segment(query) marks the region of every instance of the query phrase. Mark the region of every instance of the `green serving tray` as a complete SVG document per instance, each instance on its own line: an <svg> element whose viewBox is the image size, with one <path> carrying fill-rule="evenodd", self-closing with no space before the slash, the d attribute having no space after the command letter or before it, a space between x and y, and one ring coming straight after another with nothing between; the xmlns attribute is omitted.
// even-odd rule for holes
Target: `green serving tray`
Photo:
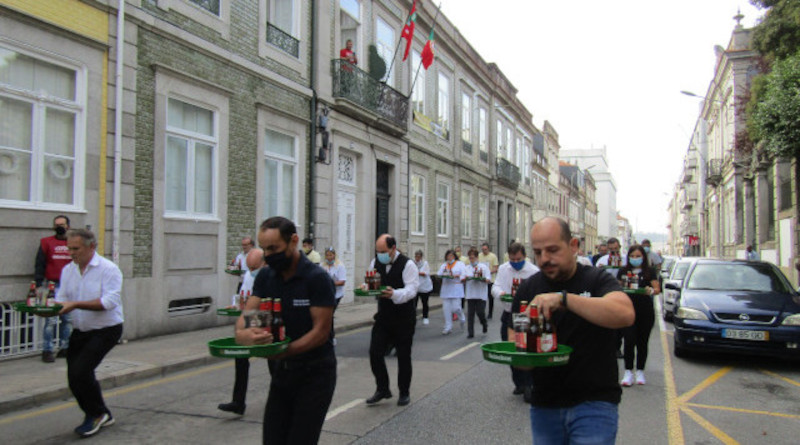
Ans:
<svg viewBox="0 0 800 445"><path fill-rule="evenodd" d="M51 306L44 306L40 305L32 306L28 306L24 303L17 303L13 306L16 311L30 313L35 315L46 316L56 315L63 307L62 305L58 304Z"/></svg>
<svg viewBox="0 0 800 445"><path fill-rule="evenodd" d="M648 295L648 292L646 288L641 288L637 289L623 289L623 290L626 294L633 295Z"/></svg>
<svg viewBox="0 0 800 445"><path fill-rule="evenodd" d="M510 294L503 294L502 296L501 294L500 300L503 302L509 303L513 303L513 296Z"/></svg>
<svg viewBox="0 0 800 445"><path fill-rule="evenodd" d="M220 308L216 310L217 315L224 316L237 316L241 315L242 310L235 308Z"/></svg>
<svg viewBox="0 0 800 445"><path fill-rule="evenodd" d="M240 276L244 274L245 272L244 270L238 269L233 270L225 269L225 273L236 276Z"/></svg>
<svg viewBox="0 0 800 445"><path fill-rule="evenodd" d="M467 280L481 281L485 281L486 279L486 277L468 277Z"/></svg>
<svg viewBox="0 0 800 445"><path fill-rule="evenodd" d="M483 353L484 359L491 362L516 366L531 367L549 367L566 365L573 350L572 348L566 345L559 344L556 352L544 353L533 353L517 352L515 342L497 342L495 343L488 343L481 346Z"/></svg>
<svg viewBox="0 0 800 445"><path fill-rule="evenodd" d="M289 338L281 342L264 345L244 346L236 344L235 337L227 337L213 340L208 342L209 351L212 356L224 358L270 357L278 354L286 350L290 342Z"/></svg>
<svg viewBox="0 0 800 445"><path fill-rule="evenodd" d="M434 275L442 279L459 280L461 280L461 277L456 277L449 275Z"/></svg>
<svg viewBox="0 0 800 445"><path fill-rule="evenodd" d="M360 297L372 297L379 296L381 295L383 290L386 289L386 286L380 286L380 290L365 290L358 288L354 289L354 292L355 296Z"/></svg>

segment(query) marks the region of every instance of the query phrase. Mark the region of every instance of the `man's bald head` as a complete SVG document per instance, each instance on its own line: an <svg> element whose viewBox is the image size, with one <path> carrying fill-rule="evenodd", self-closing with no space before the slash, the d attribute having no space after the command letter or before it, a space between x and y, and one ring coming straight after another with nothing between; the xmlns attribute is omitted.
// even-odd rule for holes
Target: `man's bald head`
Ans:
<svg viewBox="0 0 800 445"><path fill-rule="evenodd" d="M246 260L246 264L249 270L256 270L261 268L265 265L264 254L263 250L259 248L253 248L247 255Z"/></svg>
<svg viewBox="0 0 800 445"><path fill-rule="evenodd" d="M376 241L376 251L381 252L388 252L393 250L396 245L396 241L392 235L388 234L381 234Z"/></svg>

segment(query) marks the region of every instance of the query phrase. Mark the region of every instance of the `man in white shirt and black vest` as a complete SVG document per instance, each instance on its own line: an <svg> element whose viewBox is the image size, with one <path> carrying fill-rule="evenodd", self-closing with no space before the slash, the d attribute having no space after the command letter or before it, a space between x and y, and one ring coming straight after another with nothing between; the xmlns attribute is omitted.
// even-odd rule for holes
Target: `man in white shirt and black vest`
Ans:
<svg viewBox="0 0 800 445"><path fill-rule="evenodd" d="M370 362L372 371L376 381L377 391L365 402L370 405L392 397L389 387L389 378L384 356L390 344L395 346L398 362L398 378L399 398L397 404L402 407L410 403L410 385L412 373L411 350L415 328L416 310L414 304L419 278L419 272L414 262L397 250L395 238L388 234L383 234L376 241L376 258L370 263L370 269L376 269L381 276L381 286L387 286L378 299L378 311L374 317L375 322L372 331L370 349Z"/></svg>

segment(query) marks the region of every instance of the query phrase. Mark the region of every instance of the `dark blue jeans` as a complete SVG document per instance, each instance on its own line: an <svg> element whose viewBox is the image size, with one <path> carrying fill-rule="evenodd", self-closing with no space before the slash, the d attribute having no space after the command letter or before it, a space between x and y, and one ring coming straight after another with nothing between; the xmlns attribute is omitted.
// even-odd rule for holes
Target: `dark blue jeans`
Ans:
<svg viewBox="0 0 800 445"><path fill-rule="evenodd" d="M54 333L56 325L58 324L60 342L59 349L62 350L68 349L69 345L69 339L72 329L71 318L70 314L60 315L61 316L46 317L43 333L43 351L53 352L53 347Z"/></svg>
<svg viewBox="0 0 800 445"><path fill-rule="evenodd" d="M67 350L67 370L69 387L82 411L87 415L95 418L100 416L108 411L103 399L100 386L95 377L95 370L105 356L117 343L121 336L123 329L123 324L87 331L73 330L70 340L70 346Z"/></svg>
<svg viewBox="0 0 800 445"><path fill-rule="evenodd" d="M530 410L532 437L533 443L537 445L602 445L615 443L618 426L618 405L609 402L595 401L588 401L569 408L545 408L532 406Z"/></svg>

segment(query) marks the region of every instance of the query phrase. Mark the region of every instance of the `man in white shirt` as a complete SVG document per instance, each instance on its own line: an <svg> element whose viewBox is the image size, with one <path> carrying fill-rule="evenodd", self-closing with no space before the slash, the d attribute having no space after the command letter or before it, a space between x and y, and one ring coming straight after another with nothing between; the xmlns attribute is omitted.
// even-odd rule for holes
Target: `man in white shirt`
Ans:
<svg viewBox="0 0 800 445"><path fill-rule="evenodd" d="M613 237L608 239L607 244L608 253L597 260L596 267L605 267L608 272L616 278L619 268L625 266L627 264L626 259L626 255L620 252L621 245L618 239ZM610 258L613 256L618 257L620 260L620 264L610 268Z"/></svg>
<svg viewBox="0 0 800 445"><path fill-rule="evenodd" d="M246 260L248 254L255 245L252 237L247 236L247 237L242 238L241 244L242 248L242 252L239 252L231 264L234 270L247 271ZM239 293L242 287L244 276L240 276L239 281L237 287L237 293Z"/></svg>
<svg viewBox="0 0 800 445"><path fill-rule="evenodd" d="M491 291L493 297L499 300L498 302L503 311L501 317L501 337L502 341L508 341L508 329L512 327L511 302L505 302L500 298L505 295L512 295L513 279L519 279L520 282L538 272L539 268L526 260L525 247L520 243L513 242L508 248L507 253L509 261L499 266L497 276ZM532 384L531 376L529 371L524 371L511 367L512 379L515 386L514 395L524 394L527 402L530 398L530 388Z"/></svg>
<svg viewBox="0 0 800 445"><path fill-rule="evenodd" d="M96 237L90 230L74 229L67 232L67 246L73 262L63 267L57 301L63 306L58 315L72 313L73 329L67 354L67 368L69 387L85 417L84 422L75 428L75 432L85 438L94 435L103 427L112 425L115 421L103 400L100 386L95 377L95 369L106 355L117 343L121 337L124 318L121 298L122 274L117 265L96 253Z"/></svg>

